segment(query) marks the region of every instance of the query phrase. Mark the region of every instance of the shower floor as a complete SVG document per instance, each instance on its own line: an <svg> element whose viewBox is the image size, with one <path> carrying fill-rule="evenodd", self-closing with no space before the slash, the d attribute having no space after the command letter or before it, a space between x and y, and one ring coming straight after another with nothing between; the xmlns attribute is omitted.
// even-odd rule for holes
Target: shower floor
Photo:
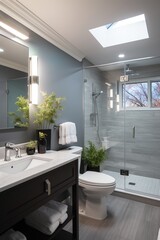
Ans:
<svg viewBox="0 0 160 240"><path fill-rule="evenodd" d="M129 176L125 176L120 175L120 173L112 171L107 170L103 170L103 173L107 174L115 178L116 180L116 189L121 189L131 191L138 192L141 194L146 194L153 197L160 197L160 179L151 178L142 176L135 175L129 174Z"/></svg>

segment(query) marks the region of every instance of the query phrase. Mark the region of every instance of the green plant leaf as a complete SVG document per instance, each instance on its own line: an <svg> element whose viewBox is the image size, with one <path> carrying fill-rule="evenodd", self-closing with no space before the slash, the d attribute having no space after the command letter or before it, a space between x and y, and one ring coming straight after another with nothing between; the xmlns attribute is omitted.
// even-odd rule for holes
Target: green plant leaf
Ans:
<svg viewBox="0 0 160 240"><path fill-rule="evenodd" d="M84 147L82 153L82 159L90 166L95 167L100 166L101 163L107 158L106 151L105 149L101 147L99 148L94 145L96 144L94 144L90 141L88 141L88 146Z"/></svg>
<svg viewBox="0 0 160 240"><path fill-rule="evenodd" d="M46 128L50 128L50 125L53 125L58 116L58 112L62 110L63 110L63 108L61 104L62 100L64 100L64 98L57 98L55 94L53 92L50 94L44 93L42 92L43 99L42 103L37 106L37 112L36 110L34 124L38 125L36 126L42 129Z"/></svg>

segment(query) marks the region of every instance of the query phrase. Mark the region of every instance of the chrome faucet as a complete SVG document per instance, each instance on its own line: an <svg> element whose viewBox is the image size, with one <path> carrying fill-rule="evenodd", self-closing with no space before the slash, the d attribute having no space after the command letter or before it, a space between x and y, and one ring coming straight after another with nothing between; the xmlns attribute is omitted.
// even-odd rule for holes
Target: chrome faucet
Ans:
<svg viewBox="0 0 160 240"><path fill-rule="evenodd" d="M11 150L15 150L16 152L16 156L14 157L18 158L22 156L21 155L20 148L16 147L15 144L8 142L5 144L5 154L4 161L10 161L11 160L10 151Z"/></svg>

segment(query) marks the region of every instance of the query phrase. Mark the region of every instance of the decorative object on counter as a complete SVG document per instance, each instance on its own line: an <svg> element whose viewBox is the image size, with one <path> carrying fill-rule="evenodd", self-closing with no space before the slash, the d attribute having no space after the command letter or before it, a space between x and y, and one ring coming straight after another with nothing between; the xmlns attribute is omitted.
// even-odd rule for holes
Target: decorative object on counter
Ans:
<svg viewBox="0 0 160 240"><path fill-rule="evenodd" d="M50 94L49 94L42 92L43 99L42 103L37 106L37 111L35 112L35 116L34 125L35 123L38 129L37 136L39 135L38 131L43 132L47 134L46 138L47 140L47 150L51 149L51 126L55 124L55 120L57 119L59 110L60 111L64 109L63 108L61 104L62 100L64 100L64 98L60 97L58 98L53 92ZM46 131L47 129L47 133Z"/></svg>
<svg viewBox="0 0 160 240"><path fill-rule="evenodd" d="M77 142L76 127L75 123L71 122L66 122L61 124L60 123L59 130L59 144L64 145L69 144L75 142Z"/></svg>
<svg viewBox="0 0 160 240"><path fill-rule="evenodd" d="M26 146L26 151L28 155L33 155L35 152L37 145L37 141L31 140Z"/></svg>
<svg viewBox="0 0 160 240"><path fill-rule="evenodd" d="M46 150L50 150L51 148L51 129L37 129L36 132L36 137L38 142L39 140L40 137L39 137L42 132L45 136L46 142Z"/></svg>
<svg viewBox="0 0 160 240"><path fill-rule="evenodd" d="M82 159L87 165L87 170L94 171L100 171L100 164L107 158L106 154L106 150L104 148L100 147L96 147L95 144L90 141L88 141L88 143L89 145L83 148L82 155Z"/></svg>
<svg viewBox="0 0 160 240"><path fill-rule="evenodd" d="M29 103L28 99L23 96L18 96L17 99L18 100L14 103L16 104L18 108L16 112L10 112L8 113L10 117L12 117L14 125L14 127L28 127L29 125Z"/></svg>
<svg viewBox="0 0 160 240"><path fill-rule="evenodd" d="M46 135L44 132L39 132L38 141L38 153L45 153L47 148L47 144Z"/></svg>

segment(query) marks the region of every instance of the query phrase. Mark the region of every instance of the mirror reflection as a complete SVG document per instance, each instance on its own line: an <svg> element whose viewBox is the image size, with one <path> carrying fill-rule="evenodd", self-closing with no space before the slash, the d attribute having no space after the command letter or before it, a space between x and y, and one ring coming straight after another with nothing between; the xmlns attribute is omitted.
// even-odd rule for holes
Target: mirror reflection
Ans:
<svg viewBox="0 0 160 240"><path fill-rule="evenodd" d="M28 99L28 69L29 49L25 46L18 43L10 39L9 39L2 35L0 35L0 47L1 51L0 52L0 98L1 96L0 107L1 111L0 116L0 129L10 128L17 127L22 127L27 126L24 117L24 113L19 110L16 102L21 95L24 99ZM16 118L17 116L19 119L18 124Z"/></svg>

